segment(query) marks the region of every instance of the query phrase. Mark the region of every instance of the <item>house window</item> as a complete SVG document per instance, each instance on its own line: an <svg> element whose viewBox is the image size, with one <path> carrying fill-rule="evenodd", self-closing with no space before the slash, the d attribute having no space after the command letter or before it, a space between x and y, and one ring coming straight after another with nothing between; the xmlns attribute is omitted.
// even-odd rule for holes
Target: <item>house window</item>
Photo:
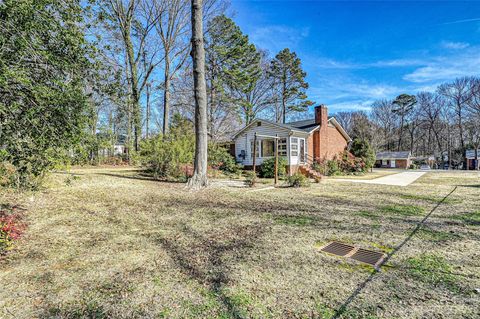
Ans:
<svg viewBox="0 0 480 319"><path fill-rule="evenodd" d="M274 140L267 139L269 140L262 140L262 146L261 151L262 157L273 157L274 155L274 151L275 145Z"/></svg>
<svg viewBox="0 0 480 319"><path fill-rule="evenodd" d="M278 140L278 155L286 157L287 155L287 139L285 138L283 138Z"/></svg>
<svg viewBox="0 0 480 319"><path fill-rule="evenodd" d="M291 156L298 156L298 138L291 138Z"/></svg>

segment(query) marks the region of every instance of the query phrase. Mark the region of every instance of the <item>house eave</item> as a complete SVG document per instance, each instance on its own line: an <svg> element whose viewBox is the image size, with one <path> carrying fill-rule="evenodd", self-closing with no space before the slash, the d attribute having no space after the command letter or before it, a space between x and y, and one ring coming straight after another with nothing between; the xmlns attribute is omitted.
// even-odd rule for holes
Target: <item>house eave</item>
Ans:
<svg viewBox="0 0 480 319"><path fill-rule="evenodd" d="M311 133L305 131L288 128L277 124L277 123L272 122L262 119L258 119L244 127L232 136L232 141L234 140L240 135L244 132L248 130L250 127L259 122L263 122L283 130L288 132L290 136L292 133L296 133L305 134L307 135Z"/></svg>
<svg viewBox="0 0 480 319"><path fill-rule="evenodd" d="M332 123L340 132L343 135L347 142L351 142L352 140L350 136L348 134L340 124L334 117L330 117L332 118L328 119L328 122L332 122Z"/></svg>

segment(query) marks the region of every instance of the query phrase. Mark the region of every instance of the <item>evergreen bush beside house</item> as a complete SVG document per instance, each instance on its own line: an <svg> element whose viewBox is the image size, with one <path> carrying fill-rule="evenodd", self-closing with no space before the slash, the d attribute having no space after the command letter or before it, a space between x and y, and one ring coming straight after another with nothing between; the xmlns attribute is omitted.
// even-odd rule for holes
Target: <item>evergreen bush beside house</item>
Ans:
<svg viewBox="0 0 480 319"><path fill-rule="evenodd" d="M242 166L237 164L234 157L230 154L226 148L219 146L215 144L210 144L208 152L208 161L210 166L214 169L222 171L227 174L237 175L241 172Z"/></svg>
<svg viewBox="0 0 480 319"><path fill-rule="evenodd" d="M308 178L304 175L298 172L288 177L287 182L287 184L291 187L305 187L310 186L310 182Z"/></svg>
<svg viewBox="0 0 480 319"><path fill-rule="evenodd" d="M364 172L370 169L374 166L376 160L376 156L375 152L368 141L363 139L356 138L352 143L350 150L351 154L357 158L359 158L364 162L363 169Z"/></svg>
<svg viewBox="0 0 480 319"><path fill-rule="evenodd" d="M274 178L275 172L275 158L269 158L265 160L261 163L260 170L260 176L263 178ZM284 178L286 175L287 159L284 157L279 157L278 160L278 166L277 170L279 178Z"/></svg>

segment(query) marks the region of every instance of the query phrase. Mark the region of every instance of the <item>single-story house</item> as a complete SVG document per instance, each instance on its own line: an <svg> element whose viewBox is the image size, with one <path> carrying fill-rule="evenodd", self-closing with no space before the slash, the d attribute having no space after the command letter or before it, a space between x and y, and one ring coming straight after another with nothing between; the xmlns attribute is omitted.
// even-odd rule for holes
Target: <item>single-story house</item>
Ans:
<svg viewBox="0 0 480 319"><path fill-rule="evenodd" d="M401 168L406 169L410 167L412 160L411 153L408 151L403 151L395 152L386 151L382 152L378 152L376 155L376 162L375 166L385 168Z"/></svg>
<svg viewBox="0 0 480 319"><path fill-rule="evenodd" d="M477 159L476 158L475 150L473 149L466 151L466 155L467 167L466 165L467 170L477 170L475 169L479 166L478 163L479 160ZM478 149L477 152L478 158L480 158L480 149Z"/></svg>
<svg viewBox="0 0 480 319"><path fill-rule="evenodd" d="M127 136L124 134L119 134L116 139L112 146L112 147L103 148L99 149L99 153L98 151L99 156L105 157L110 156L119 156L123 155L127 153L127 147L126 142ZM101 135L101 133L97 133L97 136L101 137L105 137L105 135ZM108 139L108 135L106 138Z"/></svg>
<svg viewBox="0 0 480 319"><path fill-rule="evenodd" d="M436 160L435 155L426 155L424 156L419 156L411 157L412 162L418 165L426 164L430 166L432 169L437 164Z"/></svg>
<svg viewBox="0 0 480 319"><path fill-rule="evenodd" d="M325 105L315 106L315 117L311 119L287 123L285 124L277 123L262 119L257 119L237 132L233 137L235 155L237 162L242 164L247 168L253 167L253 146L255 133L257 137L256 157L255 164L260 166L265 159L274 157L274 152L275 146L274 141L276 136L278 136L278 142L279 156L287 158L287 168L290 173L296 172L299 167L313 162L314 159L331 159L336 155L346 149L351 139L346 132L333 116L328 119L328 110Z"/></svg>

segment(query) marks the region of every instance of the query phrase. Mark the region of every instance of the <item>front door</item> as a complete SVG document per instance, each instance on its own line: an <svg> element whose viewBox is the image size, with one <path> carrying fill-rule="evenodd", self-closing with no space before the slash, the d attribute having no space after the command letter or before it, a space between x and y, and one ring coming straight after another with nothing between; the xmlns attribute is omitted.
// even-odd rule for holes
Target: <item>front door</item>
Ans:
<svg viewBox="0 0 480 319"><path fill-rule="evenodd" d="M300 163L305 163L305 141L304 139L300 139L300 151L299 149L300 154L299 155Z"/></svg>
<svg viewBox="0 0 480 319"><path fill-rule="evenodd" d="M391 160L390 166L391 168L395 168L396 166L396 161L395 160Z"/></svg>

